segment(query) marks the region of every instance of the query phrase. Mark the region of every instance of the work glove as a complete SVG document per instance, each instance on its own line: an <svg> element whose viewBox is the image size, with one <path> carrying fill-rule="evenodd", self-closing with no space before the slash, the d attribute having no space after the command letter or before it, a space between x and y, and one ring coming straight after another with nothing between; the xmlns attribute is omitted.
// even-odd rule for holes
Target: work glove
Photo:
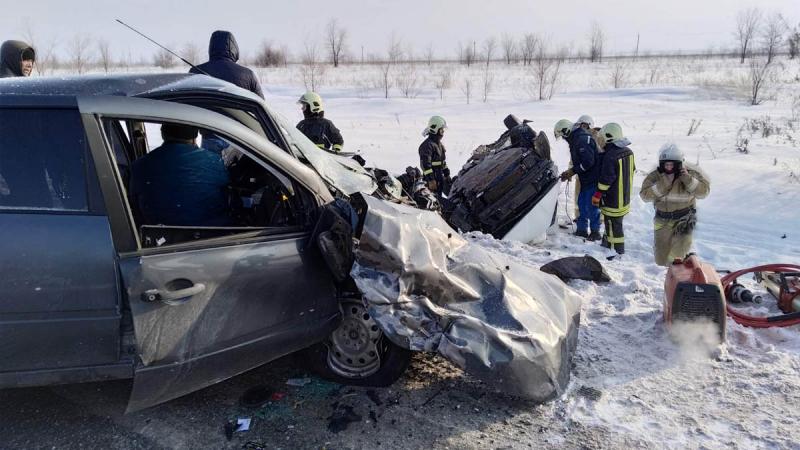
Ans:
<svg viewBox="0 0 800 450"><path fill-rule="evenodd" d="M570 168L560 174L560 180L563 182L569 180L574 175L574 171Z"/></svg>
<svg viewBox="0 0 800 450"><path fill-rule="evenodd" d="M693 178L692 176L685 167L682 167L680 172L679 175L679 180L686 186L687 186L692 182Z"/></svg>
<svg viewBox="0 0 800 450"><path fill-rule="evenodd" d="M432 191L433 192L437 192L438 184L436 180L434 179L430 179L432 180L428 180L426 184L427 184L428 189Z"/></svg>
<svg viewBox="0 0 800 450"><path fill-rule="evenodd" d="M592 205L596 207L600 206L602 196L602 192L600 191L596 191L594 195L592 197Z"/></svg>

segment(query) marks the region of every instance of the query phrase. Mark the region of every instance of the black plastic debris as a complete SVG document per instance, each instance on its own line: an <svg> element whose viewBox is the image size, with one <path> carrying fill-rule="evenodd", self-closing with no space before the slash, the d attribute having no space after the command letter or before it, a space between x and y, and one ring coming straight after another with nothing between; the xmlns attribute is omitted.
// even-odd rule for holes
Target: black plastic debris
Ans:
<svg viewBox="0 0 800 450"><path fill-rule="evenodd" d="M263 385L255 386L245 391L240 398L240 405L249 408L259 408L271 400L274 391L268 387Z"/></svg>
<svg viewBox="0 0 800 450"><path fill-rule="evenodd" d="M599 261L588 255L581 257L567 257L552 261L541 267L541 271L556 276L565 282L569 280L576 279L598 282L609 282L611 279Z"/></svg>
<svg viewBox="0 0 800 450"><path fill-rule="evenodd" d="M577 391L578 395L594 401L599 400L602 396L602 391L590 386L584 386L586 385L580 387Z"/></svg>
<svg viewBox="0 0 800 450"><path fill-rule="evenodd" d="M334 409L333 413L328 419L327 429L333 433L338 433L347 429L351 423L362 421L362 417L354 412L352 406L339 405L338 402L333 405Z"/></svg>

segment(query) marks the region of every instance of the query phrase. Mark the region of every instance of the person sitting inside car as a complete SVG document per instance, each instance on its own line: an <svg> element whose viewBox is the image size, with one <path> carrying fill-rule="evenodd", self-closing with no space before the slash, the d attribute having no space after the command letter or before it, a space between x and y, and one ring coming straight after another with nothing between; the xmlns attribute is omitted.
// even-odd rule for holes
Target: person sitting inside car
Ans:
<svg viewBox="0 0 800 450"><path fill-rule="evenodd" d="M226 189L230 182L229 176L219 154L197 147L198 128L176 124L163 124L160 129L164 143L133 163L131 169L131 194L132 202L142 224L155 225L159 224L177 226L230 226L232 222L227 200Z"/></svg>

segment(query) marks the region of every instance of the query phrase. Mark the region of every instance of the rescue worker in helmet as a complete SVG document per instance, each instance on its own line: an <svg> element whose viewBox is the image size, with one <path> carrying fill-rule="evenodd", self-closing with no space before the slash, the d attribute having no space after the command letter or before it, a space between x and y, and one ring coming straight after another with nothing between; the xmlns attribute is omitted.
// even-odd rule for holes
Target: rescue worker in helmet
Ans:
<svg viewBox="0 0 800 450"><path fill-rule="evenodd" d="M668 266L674 259L683 258L688 254L692 245L692 234L696 224L696 200L707 197L710 192L710 180L700 168L685 162L684 154L675 143L666 143L659 151L659 166L647 175L640 190L640 196L644 201L653 203L655 208L654 227L654 258L657 265Z"/></svg>
<svg viewBox="0 0 800 450"><path fill-rule="evenodd" d="M322 149L336 153L342 152L344 142L341 134L338 128L328 119L324 118L324 107L321 97L316 93L309 91L302 95L298 101L302 108L304 119L299 122L296 127L318 147Z"/></svg>
<svg viewBox="0 0 800 450"><path fill-rule="evenodd" d="M602 244L606 247L612 249L618 254L625 254L623 223L623 219L630 209L635 162L632 150L628 146L632 143L623 134L621 126L616 123L609 123L601 128L601 133L606 140L605 151L601 161L597 189L591 200L595 206L599 206L604 218L605 233Z"/></svg>
<svg viewBox="0 0 800 450"><path fill-rule="evenodd" d="M450 172L446 164L445 148L442 142L444 131L447 127L445 119L440 116L432 116L429 120L427 126L422 133L426 138L419 147L420 165L422 169L423 178L430 190L440 196L449 192L449 188L451 181Z"/></svg>
<svg viewBox="0 0 800 450"><path fill-rule="evenodd" d="M597 186L600 166L599 162L597 145L589 130L593 124L590 116L582 116L576 124L564 118L554 125L554 134L556 138L562 137L568 142L572 166L559 176L562 181L570 180L574 175L578 175L579 185L575 187L578 194L577 202L579 211L575 235L591 241L600 240L600 209L592 201L592 197L597 190Z"/></svg>

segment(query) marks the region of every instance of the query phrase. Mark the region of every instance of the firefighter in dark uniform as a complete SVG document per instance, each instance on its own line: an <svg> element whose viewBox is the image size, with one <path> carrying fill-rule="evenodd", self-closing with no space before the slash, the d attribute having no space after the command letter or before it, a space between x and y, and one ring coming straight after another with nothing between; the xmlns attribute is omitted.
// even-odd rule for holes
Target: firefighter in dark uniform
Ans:
<svg viewBox="0 0 800 450"><path fill-rule="evenodd" d="M299 122L296 127L317 146L322 149L336 153L341 153L344 141L338 128L332 122L324 117L324 109L321 97L317 94L313 92L306 92L298 101L302 108L304 119Z"/></svg>
<svg viewBox="0 0 800 450"><path fill-rule="evenodd" d="M620 124L615 123L607 123L600 132L606 141L605 150L601 165L597 191L592 198L593 205L599 206L604 217L605 235L602 242L605 247L615 250L617 254L624 254L624 244L623 219L630 209L631 198L635 166L634 155L629 146L631 141L624 137Z"/></svg>
<svg viewBox="0 0 800 450"><path fill-rule="evenodd" d="M428 125L423 132L423 136L428 136L419 147L420 165L422 169L423 177L430 190L438 195L447 194L451 180L450 176L450 172L446 164L445 146L441 143L444 131L447 127L445 119L440 116L432 116L429 120Z"/></svg>

